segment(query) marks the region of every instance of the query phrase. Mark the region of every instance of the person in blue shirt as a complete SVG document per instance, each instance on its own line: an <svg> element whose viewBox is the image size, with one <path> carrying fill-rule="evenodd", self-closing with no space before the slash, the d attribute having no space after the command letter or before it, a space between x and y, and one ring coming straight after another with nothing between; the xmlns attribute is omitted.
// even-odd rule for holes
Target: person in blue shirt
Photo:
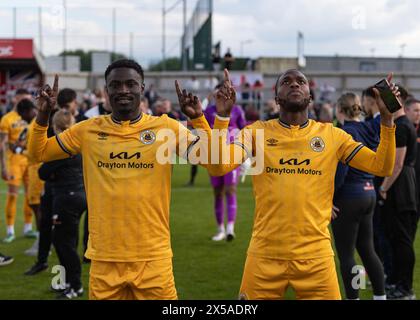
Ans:
<svg viewBox="0 0 420 320"><path fill-rule="evenodd" d="M376 195L372 175L350 167L340 163L336 172L334 203L337 215L332 224L336 248L340 263L340 267L347 298L353 300L359 298L359 293L354 280L360 270L359 270L353 256L356 248L372 283L375 300L386 300L384 272L382 264L374 249L372 220L376 202ZM374 122L364 122L360 120L362 112L360 98L353 93L345 93L337 100L337 111L344 120L342 129L348 133L356 140L372 150L376 150L379 142L379 136Z"/></svg>

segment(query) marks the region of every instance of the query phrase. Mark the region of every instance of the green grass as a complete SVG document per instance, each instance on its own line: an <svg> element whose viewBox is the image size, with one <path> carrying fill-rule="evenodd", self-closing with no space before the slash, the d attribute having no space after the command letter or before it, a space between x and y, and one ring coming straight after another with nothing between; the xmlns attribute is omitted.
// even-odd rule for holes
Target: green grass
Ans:
<svg viewBox="0 0 420 320"><path fill-rule="evenodd" d="M214 299L233 300L237 298L239 288L248 245L250 239L253 221L254 202L250 177L245 184L240 184L238 194L238 215L236 227L237 238L231 243L214 243L210 239L216 230L214 216L212 207L213 197L206 170L200 167L195 188L187 188L182 186L188 181L190 166L175 166L172 185L171 222L172 244L174 255L174 273L179 299ZM49 270L35 276L29 277L22 274L34 263L34 258L25 256L23 252L31 246L34 240L22 238L23 219L22 206L22 193L19 197L16 230L18 238L11 244L0 243L0 252L15 257L14 263L5 267L0 267L0 299L54 299L55 295L49 291L51 281L54 276L51 272L52 266L59 264L54 250L49 259ZM0 238L5 237L5 222L4 211L7 186L0 182ZM415 273L415 285L416 295L420 298L420 264L416 264ZM83 299L87 299L89 265L83 265L83 282L86 292ZM361 299L371 299L372 295L371 289L361 291ZM416 243L416 252L418 258L420 253L420 241L418 236ZM287 297L292 298L294 293L290 292Z"/></svg>

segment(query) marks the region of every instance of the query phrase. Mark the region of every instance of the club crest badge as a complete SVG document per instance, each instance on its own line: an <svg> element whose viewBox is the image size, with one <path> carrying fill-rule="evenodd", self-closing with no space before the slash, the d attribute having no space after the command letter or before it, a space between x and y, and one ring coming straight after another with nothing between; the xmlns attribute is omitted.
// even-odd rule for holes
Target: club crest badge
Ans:
<svg viewBox="0 0 420 320"><path fill-rule="evenodd" d="M140 139L142 143L146 145L150 145L154 143L156 140L156 136L154 132L150 130L147 130L140 133Z"/></svg>
<svg viewBox="0 0 420 320"><path fill-rule="evenodd" d="M312 150L316 152L323 152L325 148L325 144L322 138L320 137L315 137L311 140L310 145Z"/></svg>

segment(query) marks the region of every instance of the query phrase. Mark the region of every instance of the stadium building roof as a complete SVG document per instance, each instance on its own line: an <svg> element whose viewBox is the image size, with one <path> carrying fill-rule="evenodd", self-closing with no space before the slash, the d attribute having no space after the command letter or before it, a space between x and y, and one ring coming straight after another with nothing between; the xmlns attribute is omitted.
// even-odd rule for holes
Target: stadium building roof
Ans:
<svg viewBox="0 0 420 320"><path fill-rule="evenodd" d="M45 68L43 60L41 56L37 51L34 46L33 39L0 39L0 68L10 68L10 66L17 67L25 67L36 68L39 72L43 73L45 72Z"/></svg>

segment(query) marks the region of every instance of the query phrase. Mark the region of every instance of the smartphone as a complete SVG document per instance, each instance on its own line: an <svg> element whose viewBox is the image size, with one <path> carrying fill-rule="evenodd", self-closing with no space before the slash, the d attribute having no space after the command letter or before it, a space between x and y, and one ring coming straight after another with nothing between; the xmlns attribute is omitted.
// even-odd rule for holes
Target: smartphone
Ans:
<svg viewBox="0 0 420 320"><path fill-rule="evenodd" d="M374 85L374 87L378 89L380 93L380 95L382 99L390 113L394 113L402 108L402 104L401 103L395 96L391 90L390 85L386 78L381 80L381 81Z"/></svg>

